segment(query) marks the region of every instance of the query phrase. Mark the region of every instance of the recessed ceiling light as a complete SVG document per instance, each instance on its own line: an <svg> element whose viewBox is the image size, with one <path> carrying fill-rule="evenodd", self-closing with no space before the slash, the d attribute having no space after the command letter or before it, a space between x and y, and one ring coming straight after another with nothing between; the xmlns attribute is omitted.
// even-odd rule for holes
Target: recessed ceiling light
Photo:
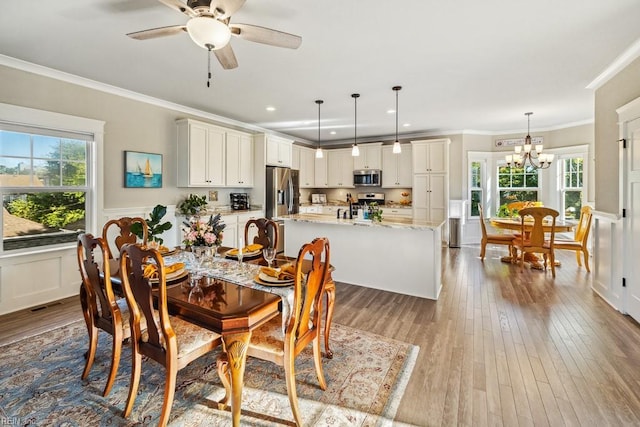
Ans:
<svg viewBox="0 0 640 427"><path fill-rule="evenodd" d="M272 106L268 106L267 105L266 110L272 112L270 111L275 111L276 109L276 108Z"/></svg>
<svg viewBox="0 0 640 427"><path fill-rule="evenodd" d="M412 125L409 123L405 123L404 122L403 127L409 127Z"/></svg>
<svg viewBox="0 0 640 427"><path fill-rule="evenodd" d="M336 133L336 131L330 131L331 136L332 135L335 135Z"/></svg>
<svg viewBox="0 0 640 427"><path fill-rule="evenodd" d="M390 109L386 111L388 112L386 113L390 114L394 114L396 111L394 109Z"/></svg>

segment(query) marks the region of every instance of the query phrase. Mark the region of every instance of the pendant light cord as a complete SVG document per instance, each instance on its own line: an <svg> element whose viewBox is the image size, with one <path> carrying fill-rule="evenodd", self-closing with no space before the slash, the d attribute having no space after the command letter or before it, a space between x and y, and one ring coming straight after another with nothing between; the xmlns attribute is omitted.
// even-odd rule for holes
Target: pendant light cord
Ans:
<svg viewBox="0 0 640 427"><path fill-rule="evenodd" d="M357 146L357 98L361 95L357 94L353 94L351 95L354 99L354 145Z"/></svg>
<svg viewBox="0 0 640 427"><path fill-rule="evenodd" d="M211 71L211 55L212 47L211 45L207 45L208 49L208 66L207 83L207 87L210 87L210 81L212 76Z"/></svg>

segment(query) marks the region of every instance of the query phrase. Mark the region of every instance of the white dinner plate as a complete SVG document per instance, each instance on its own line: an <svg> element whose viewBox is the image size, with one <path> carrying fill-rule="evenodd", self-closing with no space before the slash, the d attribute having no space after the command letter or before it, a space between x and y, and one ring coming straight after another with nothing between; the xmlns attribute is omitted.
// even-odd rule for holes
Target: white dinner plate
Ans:
<svg viewBox="0 0 640 427"><path fill-rule="evenodd" d="M181 279L187 275L187 272L184 268L173 272L166 275L166 280L167 282L171 281L175 281L177 279ZM149 279L149 283L158 283L158 279L156 278L151 278L153 279Z"/></svg>
<svg viewBox="0 0 640 427"><path fill-rule="evenodd" d="M271 282L261 279L261 275L257 275L259 276L255 276L254 281L259 284L265 286L282 287L291 286L294 284L293 280L287 281L281 281ZM274 279L276 278L271 278Z"/></svg>
<svg viewBox="0 0 640 427"><path fill-rule="evenodd" d="M266 282L272 284L277 284L282 285L293 284L294 280L293 278L281 280L269 275L262 272L259 272L259 273L258 277L264 282Z"/></svg>

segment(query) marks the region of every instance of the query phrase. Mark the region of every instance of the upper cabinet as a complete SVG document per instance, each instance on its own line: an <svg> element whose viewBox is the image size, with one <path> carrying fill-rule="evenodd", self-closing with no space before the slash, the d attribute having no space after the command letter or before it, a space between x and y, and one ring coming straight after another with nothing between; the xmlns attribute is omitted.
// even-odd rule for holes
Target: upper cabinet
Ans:
<svg viewBox="0 0 640 427"><path fill-rule="evenodd" d="M276 136L267 134L261 134L256 136L256 139L260 141L264 141L265 147L265 160L267 165L285 167L292 167L292 151L293 141Z"/></svg>
<svg viewBox="0 0 640 427"><path fill-rule="evenodd" d="M374 169L382 169L382 143L359 144L359 156L353 157L353 170Z"/></svg>
<svg viewBox="0 0 640 427"><path fill-rule="evenodd" d="M226 148L227 152L226 161L226 183L228 187L253 187L254 183L254 166L253 135L235 131L228 131L226 134Z"/></svg>
<svg viewBox="0 0 640 427"><path fill-rule="evenodd" d="M325 153L327 160L328 187L335 188L345 187L348 188L353 188L353 175L354 165L353 158L351 154L351 148L347 149L338 149L326 150Z"/></svg>
<svg viewBox="0 0 640 427"><path fill-rule="evenodd" d="M394 154L392 145L387 145L382 147L382 188L411 188L413 184L412 167L412 145L403 143L401 153Z"/></svg>
<svg viewBox="0 0 640 427"><path fill-rule="evenodd" d="M315 187L315 150L310 148L303 147L299 147L300 150L299 155L299 182L301 188L311 188Z"/></svg>
<svg viewBox="0 0 640 427"><path fill-rule="evenodd" d="M217 126L186 119L177 121L178 148L177 153L177 183L178 187L210 187L225 186L225 153L226 129Z"/></svg>
<svg viewBox="0 0 640 427"><path fill-rule="evenodd" d="M448 169L448 147L449 139L435 139L437 140L412 141L413 174L434 173L446 173Z"/></svg>
<svg viewBox="0 0 640 427"><path fill-rule="evenodd" d="M325 150L322 158L314 158L314 187L319 188L325 188L329 187L328 178L328 154L330 150Z"/></svg>

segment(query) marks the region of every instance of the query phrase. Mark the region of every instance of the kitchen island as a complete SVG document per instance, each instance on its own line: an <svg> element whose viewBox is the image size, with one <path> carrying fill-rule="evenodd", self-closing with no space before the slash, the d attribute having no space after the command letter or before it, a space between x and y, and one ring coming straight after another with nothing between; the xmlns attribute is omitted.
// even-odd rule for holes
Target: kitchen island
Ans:
<svg viewBox="0 0 640 427"><path fill-rule="evenodd" d="M278 217L285 221L285 252L287 256L296 257L299 249L304 243L312 241L316 237L328 237L330 244L331 264L336 268L332 275L335 281L437 300L442 286L441 279L442 223L435 223L405 219L384 220L380 223L364 222L314 214L297 214Z"/></svg>

